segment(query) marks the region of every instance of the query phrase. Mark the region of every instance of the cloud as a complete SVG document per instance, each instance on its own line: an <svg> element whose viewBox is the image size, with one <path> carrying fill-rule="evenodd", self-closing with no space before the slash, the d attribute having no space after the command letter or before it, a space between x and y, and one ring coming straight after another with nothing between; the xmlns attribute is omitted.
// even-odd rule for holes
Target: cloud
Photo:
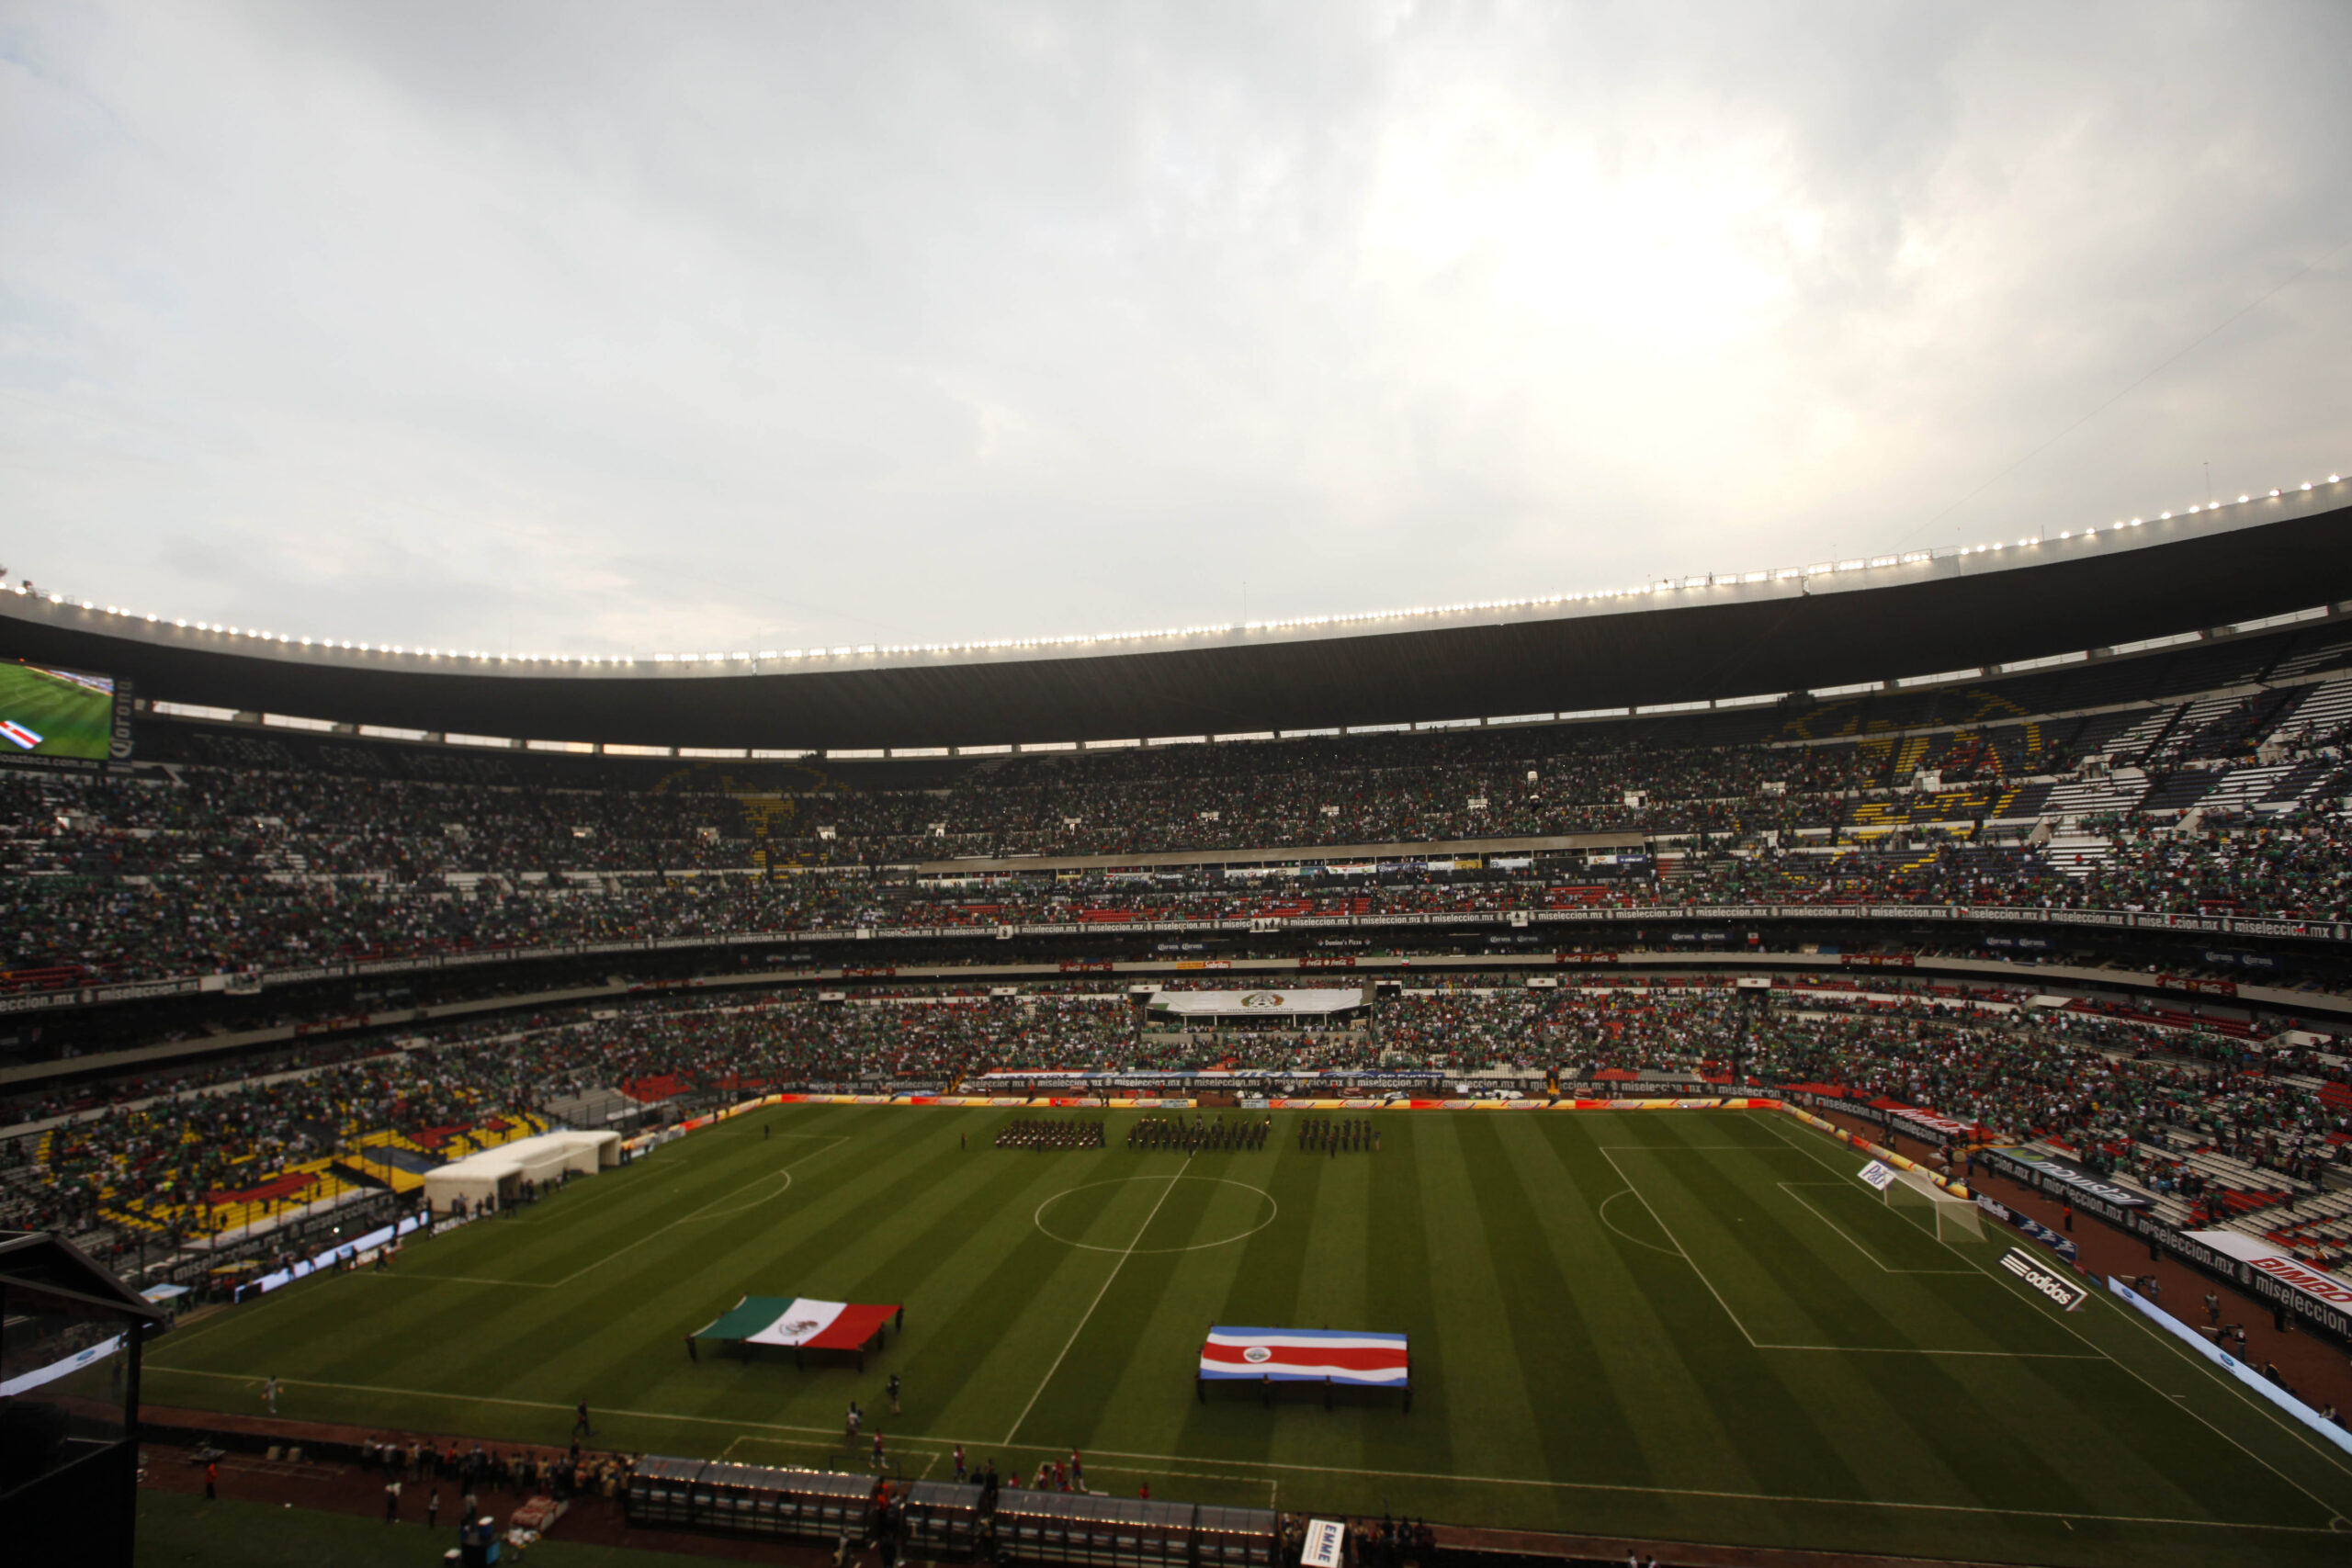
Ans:
<svg viewBox="0 0 2352 1568"><path fill-rule="evenodd" d="M2352 114L2325 74L2352 37L2341 8L1553 6L119 7L26 5L0 34L0 461L10 564L72 592L187 616L388 642L602 652L1017 635L1233 619L1310 613L1610 585L1659 573L1769 566L2068 525L2193 498L2342 467L2350 427Z"/></svg>

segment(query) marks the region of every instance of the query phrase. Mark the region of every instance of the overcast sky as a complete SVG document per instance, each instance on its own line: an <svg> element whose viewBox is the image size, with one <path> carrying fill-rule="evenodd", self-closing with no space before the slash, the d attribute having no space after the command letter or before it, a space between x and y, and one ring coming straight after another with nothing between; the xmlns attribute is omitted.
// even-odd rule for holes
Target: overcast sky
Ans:
<svg viewBox="0 0 2352 1568"><path fill-rule="evenodd" d="M2304 479L2352 462L2352 6L1961 5L57 5L0 0L0 562L50 588L141 610L352 640L597 653L946 639L1227 622L1259 618L1615 586L1660 573L1763 568L2114 520L2225 491Z"/></svg>

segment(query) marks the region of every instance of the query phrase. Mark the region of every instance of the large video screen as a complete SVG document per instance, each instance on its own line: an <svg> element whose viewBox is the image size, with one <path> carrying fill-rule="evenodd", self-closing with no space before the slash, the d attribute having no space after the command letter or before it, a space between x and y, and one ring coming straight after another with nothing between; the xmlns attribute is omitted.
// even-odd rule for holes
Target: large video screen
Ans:
<svg viewBox="0 0 2352 1568"><path fill-rule="evenodd" d="M115 684L110 678L18 662L0 663L0 755L19 752L101 760L107 757L114 721Z"/></svg>

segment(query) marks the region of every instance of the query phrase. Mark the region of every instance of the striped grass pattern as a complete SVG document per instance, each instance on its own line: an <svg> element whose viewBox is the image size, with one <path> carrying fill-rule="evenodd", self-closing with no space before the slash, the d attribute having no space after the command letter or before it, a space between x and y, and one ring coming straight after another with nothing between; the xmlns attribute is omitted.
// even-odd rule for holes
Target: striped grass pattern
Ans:
<svg viewBox="0 0 2352 1568"><path fill-rule="evenodd" d="M2344 1562L2352 1550L2352 1466L2100 1297L2066 1315L1993 1267L2007 1238L1946 1242L1854 1179L1860 1159L1784 1117L1742 1111L1387 1113L1379 1154L1302 1154L1281 1123L1261 1151L1132 1154L1116 1111L1100 1151L995 1150L1003 1111L790 1106L722 1123L518 1213L410 1247L395 1271L322 1277L174 1333L150 1351L147 1396L155 1403L251 1411L262 1377L279 1376L284 1416L560 1444L585 1398L602 1447L835 1468L859 1464L840 1436L847 1402L859 1400L898 1473L944 1476L952 1444L1010 1472L1080 1449L1093 1488L1213 1502L1408 1515L1526 1528L2066 1564ZM1247 1389L1193 1396L1198 1345L1211 1323L1402 1330L1412 1336L1415 1401L1291 1394L1269 1410ZM749 1293L907 1303L907 1329L865 1368L687 1359L683 1337ZM903 1416L889 1416L883 1379L902 1377Z"/></svg>

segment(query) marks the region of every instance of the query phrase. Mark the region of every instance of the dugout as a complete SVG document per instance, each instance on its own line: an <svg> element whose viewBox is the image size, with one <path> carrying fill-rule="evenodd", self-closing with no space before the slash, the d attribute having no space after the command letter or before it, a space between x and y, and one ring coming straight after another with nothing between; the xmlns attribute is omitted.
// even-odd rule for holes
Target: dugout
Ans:
<svg viewBox="0 0 2352 1568"><path fill-rule="evenodd" d="M778 1506L784 1533L829 1541L847 1533L854 1540L865 1539L875 1527L876 1482L873 1477L858 1474L788 1470L769 1472L781 1478L782 1495Z"/></svg>
<svg viewBox="0 0 2352 1568"><path fill-rule="evenodd" d="M1197 1509L1194 1530L1194 1560L1199 1568L1274 1568L1279 1554L1278 1515L1272 1510L1201 1505Z"/></svg>
<svg viewBox="0 0 2352 1568"><path fill-rule="evenodd" d="M631 1525L689 1524L693 1517L692 1486L709 1463L703 1461L649 1456L639 1459L634 1466L624 1500L625 1510Z"/></svg>
<svg viewBox="0 0 2352 1568"><path fill-rule="evenodd" d="M1000 1559L1033 1563L1078 1565L1081 1568L1172 1568L1192 1563L1197 1507L1193 1504L1115 1498L1076 1494L1007 1489L1000 1492L994 1516L997 1550Z"/></svg>
<svg viewBox="0 0 2352 1568"><path fill-rule="evenodd" d="M978 1483L917 1481L907 1487L898 1513L906 1555L923 1558L968 1558L977 1554L980 1541L980 1506L984 1489Z"/></svg>
<svg viewBox="0 0 2352 1568"><path fill-rule="evenodd" d="M685 1526L739 1535L834 1540L845 1532L857 1540L866 1538L875 1524L876 1482L868 1476L648 1456L637 1461L624 1502L630 1524Z"/></svg>
<svg viewBox="0 0 2352 1568"><path fill-rule="evenodd" d="M707 1466L693 1487L694 1522L700 1527L741 1534L834 1540L844 1533L863 1540L874 1523L876 1482L868 1476L720 1463Z"/></svg>
<svg viewBox="0 0 2352 1568"><path fill-rule="evenodd" d="M770 1536L796 1533L786 1528L791 1498L783 1473L766 1468L715 1461L706 1466L689 1487L691 1520L699 1526L735 1533Z"/></svg>

